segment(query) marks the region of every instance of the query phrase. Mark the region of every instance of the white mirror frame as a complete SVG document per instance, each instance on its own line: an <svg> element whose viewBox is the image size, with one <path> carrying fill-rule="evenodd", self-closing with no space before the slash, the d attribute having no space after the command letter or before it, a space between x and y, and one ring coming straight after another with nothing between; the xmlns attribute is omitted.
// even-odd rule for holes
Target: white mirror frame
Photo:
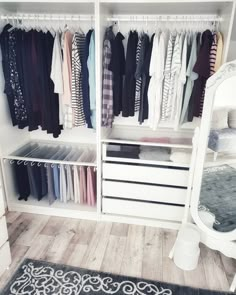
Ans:
<svg viewBox="0 0 236 295"><path fill-rule="evenodd" d="M216 239L227 241L232 241L236 240L236 228L232 231L228 232L218 232L214 230L207 227L199 217L199 213L198 206L200 197L202 178L207 147L208 147L208 139L211 125L211 121L214 103L216 91L219 86L226 80L236 75L236 60L225 64L212 76L207 80L203 111L200 129L198 143L194 176L193 177L193 186L191 200L191 206L190 211L193 219L197 226L206 234ZM235 91L235 97L236 95L236 89Z"/></svg>

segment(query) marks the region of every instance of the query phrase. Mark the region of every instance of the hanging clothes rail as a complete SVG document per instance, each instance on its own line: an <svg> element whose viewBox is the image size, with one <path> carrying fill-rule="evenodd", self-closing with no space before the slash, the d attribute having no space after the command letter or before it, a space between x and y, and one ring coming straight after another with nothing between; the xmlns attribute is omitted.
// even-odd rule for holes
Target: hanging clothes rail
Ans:
<svg viewBox="0 0 236 295"><path fill-rule="evenodd" d="M106 21L114 21L112 22L119 21L125 21L129 22L132 21L145 22L147 21L152 22L184 22L190 22L188 21L195 22L210 22L208 21L217 22L222 22L223 18L217 15L113 15L112 17L108 17Z"/></svg>
<svg viewBox="0 0 236 295"><path fill-rule="evenodd" d="M8 14L0 15L0 19L9 21L10 20L37 20L56 21L94 21L94 15L84 14L83 15L73 14L58 15L52 14L20 14L16 13L18 14Z"/></svg>

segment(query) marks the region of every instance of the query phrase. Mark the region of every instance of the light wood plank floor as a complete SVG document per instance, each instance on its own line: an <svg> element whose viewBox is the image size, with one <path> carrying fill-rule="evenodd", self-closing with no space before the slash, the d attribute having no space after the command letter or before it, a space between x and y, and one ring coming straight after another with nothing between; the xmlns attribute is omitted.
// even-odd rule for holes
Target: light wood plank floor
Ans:
<svg viewBox="0 0 236 295"><path fill-rule="evenodd" d="M201 254L198 267L196 270L188 272L183 271L177 268L173 262L168 257L169 252L175 240L176 235L176 231L166 230L150 227L112 223L80 220L12 212L7 214L8 229L13 261L8 271L6 271L0 279L0 289L13 273L21 261L26 257L71 265L96 270L151 279L202 288L221 290L228 290L234 274L236 271L236 264L235 260L227 258L218 252L211 250L201 245Z"/></svg>

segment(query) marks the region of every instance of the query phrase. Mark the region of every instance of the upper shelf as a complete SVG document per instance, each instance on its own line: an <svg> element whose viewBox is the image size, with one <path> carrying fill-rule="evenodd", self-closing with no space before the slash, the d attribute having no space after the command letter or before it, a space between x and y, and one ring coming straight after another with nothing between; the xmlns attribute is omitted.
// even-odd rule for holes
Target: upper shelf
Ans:
<svg viewBox="0 0 236 295"><path fill-rule="evenodd" d="M41 2L33 1L25 1L27 2L13 1L14 2L3 0L0 4L0 10L7 13L37 13L58 14L62 13L63 14L94 14L95 8L95 1L79 0L62 1L62 0L52 1L39 1Z"/></svg>
<svg viewBox="0 0 236 295"><path fill-rule="evenodd" d="M217 1L219 0L214 1L210 0L206 1L200 0L191 1L187 0L168 0L170 1L162 0L147 0L149 1L141 0L120 0L116 1L112 0L100 0L100 2L105 11L111 14L220 14L224 9L230 5L233 5L233 1Z"/></svg>

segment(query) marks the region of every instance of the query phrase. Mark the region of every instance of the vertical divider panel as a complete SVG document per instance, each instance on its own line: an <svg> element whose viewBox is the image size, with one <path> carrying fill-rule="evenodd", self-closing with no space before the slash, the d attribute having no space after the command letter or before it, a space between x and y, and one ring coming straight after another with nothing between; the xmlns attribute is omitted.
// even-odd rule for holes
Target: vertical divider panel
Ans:
<svg viewBox="0 0 236 295"><path fill-rule="evenodd" d="M232 31L233 27L236 4L236 1L228 3L228 4L221 13L221 17L223 18L220 28L223 34L224 49L223 54L223 58L222 62L225 63L227 60L228 55L229 51L230 44Z"/></svg>
<svg viewBox="0 0 236 295"><path fill-rule="evenodd" d="M96 84L96 122L97 134L96 138L97 142L97 213L100 214L101 212L101 189L102 191L101 184L101 129L101 97L102 91L101 93L102 71L102 42L101 21L100 2L99 0L95 0L95 62Z"/></svg>

